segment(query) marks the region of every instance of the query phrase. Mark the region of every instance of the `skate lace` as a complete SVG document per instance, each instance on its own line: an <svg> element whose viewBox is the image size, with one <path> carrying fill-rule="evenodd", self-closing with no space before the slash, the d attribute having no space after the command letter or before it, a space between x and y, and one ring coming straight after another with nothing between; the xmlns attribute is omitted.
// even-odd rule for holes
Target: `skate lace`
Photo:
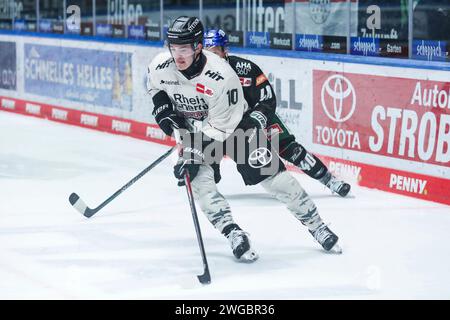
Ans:
<svg viewBox="0 0 450 320"><path fill-rule="evenodd" d="M236 230L238 231L233 231L230 233L230 237L229 237L231 245L233 249L237 247L242 243L244 242L244 235L250 236L249 235L249 234L240 230Z"/></svg>
<svg viewBox="0 0 450 320"><path fill-rule="evenodd" d="M329 188L336 192L340 192L339 191L344 184L344 182L336 179L336 178L333 177L329 182L328 185Z"/></svg>
<svg viewBox="0 0 450 320"><path fill-rule="evenodd" d="M321 225L323 226L318 227L318 228L314 233L314 237L318 242L322 244L325 240L329 237L330 233L326 224Z"/></svg>

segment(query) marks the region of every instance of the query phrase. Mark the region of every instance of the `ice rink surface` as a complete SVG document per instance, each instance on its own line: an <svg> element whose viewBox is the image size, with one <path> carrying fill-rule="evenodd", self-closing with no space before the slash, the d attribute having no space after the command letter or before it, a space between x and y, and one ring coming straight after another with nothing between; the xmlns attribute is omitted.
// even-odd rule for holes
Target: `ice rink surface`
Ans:
<svg viewBox="0 0 450 320"><path fill-rule="evenodd" d="M251 265L235 262L227 240L212 227L199 210L199 217L212 278L211 285L202 286L195 277L202 272L201 259L185 189L178 187L172 173L172 159L167 159L146 175L91 219L84 218L67 201L71 192L77 192L90 207L95 207L167 150L166 146L0 111L0 299L450 299L450 207L353 185L351 198L341 198L332 194L319 183L302 174L294 174L317 204L321 216L340 237L344 253L340 255L326 254L306 230L283 205L264 193L261 187L245 187L232 162L228 160L222 163L222 180L218 187L230 202L235 219L249 234L261 258Z"/></svg>

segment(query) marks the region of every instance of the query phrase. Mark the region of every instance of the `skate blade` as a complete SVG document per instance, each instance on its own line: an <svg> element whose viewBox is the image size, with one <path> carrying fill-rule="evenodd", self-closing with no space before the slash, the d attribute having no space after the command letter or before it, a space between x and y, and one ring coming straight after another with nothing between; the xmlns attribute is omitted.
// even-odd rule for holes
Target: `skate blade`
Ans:
<svg viewBox="0 0 450 320"><path fill-rule="evenodd" d="M342 248L336 243L328 252L328 253L335 254L342 254L343 252Z"/></svg>
<svg viewBox="0 0 450 320"><path fill-rule="evenodd" d="M346 199L353 199L357 197L355 195L352 191L351 189L348 194L344 197L340 196L341 198Z"/></svg>
<svg viewBox="0 0 450 320"><path fill-rule="evenodd" d="M255 261L259 258L259 256L255 251L251 250L250 250L246 252L239 258L240 263L241 262L246 263L251 263Z"/></svg>

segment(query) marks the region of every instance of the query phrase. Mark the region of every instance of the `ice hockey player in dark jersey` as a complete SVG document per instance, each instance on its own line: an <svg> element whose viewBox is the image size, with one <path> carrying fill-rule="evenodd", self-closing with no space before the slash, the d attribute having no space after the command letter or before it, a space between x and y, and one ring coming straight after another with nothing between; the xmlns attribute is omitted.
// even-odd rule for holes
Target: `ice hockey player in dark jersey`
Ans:
<svg viewBox="0 0 450 320"><path fill-rule="evenodd" d="M174 129L184 131L182 143L182 154L174 168L174 174L181 186L185 172L189 172L194 197L209 220L229 241L235 257L241 261L251 262L257 259L258 255L251 244L249 236L234 220L227 200L217 189L217 180L213 168L218 162L211 162L207 151L212 149L219 156L214 158L220 160L225 153L233 160L246 185L260 184L271 194L284 203L299 221L303 224L326 251L340 252L337 236L323 222L314 203L296 180L285 168L276 152L271 152L271 142L263 135L252 117L246 114L248 108L238 76L227 62L211 52L203 51L203 26L198 18L181 16L172 23L167 33L169 51L156 56L148 67L147 88L154 105L153 114L158 125L168 135L172 135ZM251 133L248 135L240 136L240 132Z"/></svg>
<svg viewBox="0 0 450 320"><path fill-rule="evenodd" d="M204 38L204 48L209 51L215 53L229 62L230 65L239 77L241 84L243 88L244 96L249 106L248 115L260 123L260 129L266 129L268 136L278 135L279 142L280 156L284 159L298 167L302 170L309 176L319 181L332 191L343 197L347 196L351 188L349 184L336 178L328 169L318 157L307 151L305 147L299 143L276 113L276 97L273 89L266 76L256 64L249 60L236 56L228 54L228 37L224 31L212 29L205 33Z"/></svg>

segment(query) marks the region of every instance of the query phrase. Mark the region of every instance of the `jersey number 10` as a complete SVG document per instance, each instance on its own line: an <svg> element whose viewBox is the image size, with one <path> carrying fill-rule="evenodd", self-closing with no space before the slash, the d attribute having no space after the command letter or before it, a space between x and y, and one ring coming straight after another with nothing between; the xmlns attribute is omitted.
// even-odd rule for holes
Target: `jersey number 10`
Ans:
<svg viewBox="0 0 450 320"><path fill-rule="evenodd" d="M227 91L229 106L231 106L237 103L238 99L238 93L237 89L232 89Z"/></svg>

